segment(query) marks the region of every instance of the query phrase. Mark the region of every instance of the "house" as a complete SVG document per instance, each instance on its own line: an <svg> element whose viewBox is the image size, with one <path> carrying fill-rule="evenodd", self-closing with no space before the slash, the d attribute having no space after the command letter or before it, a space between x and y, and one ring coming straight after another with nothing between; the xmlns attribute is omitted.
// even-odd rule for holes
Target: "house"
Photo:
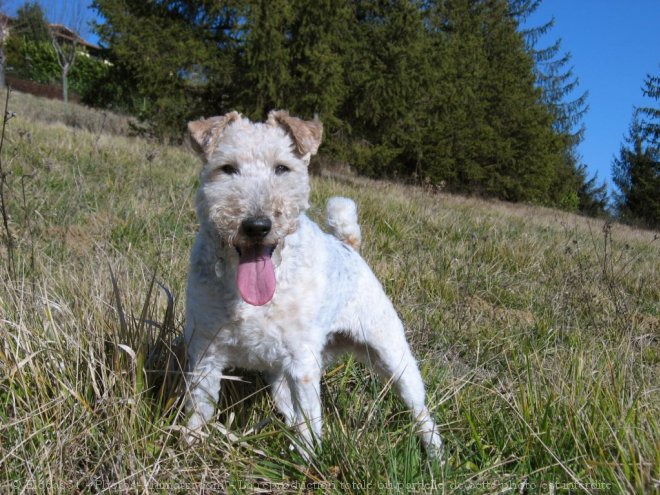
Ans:
<svg viewBox="0 0 660 495"><path fill-rule="evenodd" d="M84 47L91 56L100 57L103 49L99 46L87 41L66 25L57 23L49 23L48 25L52 34L56 37L58 41L62 41L70 43L74 42L78 45ZM2 29L2 39L11 32L12 25L16 22L16 18L12 17L0 12L0 29Z"/></svg>
<svg viewBox="0 0 660 495"><path fill-rule="evenodd" d="M85 47L88 53L92 56L100 57L102 49L100 46L90 43L81 37L71 29L64 25L63 24L51 23L49 27L54 36L60 41L70 42L75 42L80 46Z"/></svg>
<svg viewBox="0 0 660 495"><path fill-rule="evenodd" d="M12 30L17 22L16 18L0 13L0 88L7 84L17 91L29 93L44 97L78 101L79 97L75 92L68 89L68 70L72 65L75 54L67 54L66 66L67 70L62 69L61 74L55 74L50 71L32 71L32 59L29 55L22 55L14 49L13 56L6 56L7 45L3 43L14 36L19 39L20 33L12 35ZM76 53L86 57L90 57L109 65L103 58L103 48L87 41L66 25L57 23L51 23L47 26L55 42L53 47L61 54L61 48L74 45ZM61 62L59 67L64 67Z"/></svg>

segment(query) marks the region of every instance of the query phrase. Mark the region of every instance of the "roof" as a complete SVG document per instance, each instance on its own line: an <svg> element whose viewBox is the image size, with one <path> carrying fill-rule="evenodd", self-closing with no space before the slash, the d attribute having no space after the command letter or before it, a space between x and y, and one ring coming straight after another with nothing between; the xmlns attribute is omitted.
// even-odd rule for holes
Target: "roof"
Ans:
<svg viewBox="0 0 660 495"><path fill-rule="evenodd" d="M98 51L102 49L101 47L87 41L80 36L73 30L64 24L54 23L49 23L49 27L58 38L72 42L74 42L89 49ZM0 25L5 24L11 26L16 20L16 18L7 15L0 11Z"/></svg>
<svg viewBox="0 0 660 495"><path fill-rule="evenodd" d="M94 50L99 50L102 48L97 45L90 43L85 40L64 24L51 23L49 26L52 31L61 39L73 42L75 41L78 44Z"/></svg>

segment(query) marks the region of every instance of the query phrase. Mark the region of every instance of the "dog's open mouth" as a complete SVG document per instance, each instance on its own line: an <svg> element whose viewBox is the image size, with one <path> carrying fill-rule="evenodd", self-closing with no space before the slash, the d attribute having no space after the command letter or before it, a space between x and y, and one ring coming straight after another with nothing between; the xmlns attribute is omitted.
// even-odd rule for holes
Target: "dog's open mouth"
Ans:
<svg viewBox="0 0 660 495"><path fill-rule="evenodd" d="M237 274L237 285L242 298L249 304L259 306L266 304L271 300L274 294L276 286L276 281L272 259L272 255L275 249L276 245L243 245L236 248L239 255L239 264Z"/></svg>

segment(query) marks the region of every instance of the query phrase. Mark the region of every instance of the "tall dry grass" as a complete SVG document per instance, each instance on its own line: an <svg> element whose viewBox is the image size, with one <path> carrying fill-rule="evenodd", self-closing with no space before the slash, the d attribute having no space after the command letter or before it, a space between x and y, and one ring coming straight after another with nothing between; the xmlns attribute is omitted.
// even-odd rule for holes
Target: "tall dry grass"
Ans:
<svg viewBox="0 0 660 495"><path fill-rule="evenodd" d="M9 229L14 245L14 274L7 272L6 231L1 234L0 272L0 493L188 493L193 492L366 493L648 493L658 489L660 474L659 414L660 258L656 235L550 210L430 193L420 189L376 182L349 183L329 178L314 179L311 216L321 222L326 198L338 194L354 197L359 205L365 255L401 314L428 386L429 400L440 423L447 449L446 465L427 463L402 404L366 370L347 358L326 373L323 383L325 427L323 451L308 467L289 446L294 439L275 414L258 375L239 372L249 383L231 383L207 442L189 449L178 443L182 414L174 390L175 367L167 365L181 332L188 253L196 228L192 202L199 163L187 150L26 117L23 98L11 99L9 110L18 114L9 123L1 157L5 171Z"/></svg>
<svg viewBox="0 0 660 495"><path fill-rule="evenodd" d="M101 111L76 103L65 104L58 100L53 100L11 90L11 97L12 105L10 109L23 119L47 124L60 123L72 128L87 131L96 134L129 135L138 123L134 118L123 115L110 111ZM0 89L0 96L4 104L6 91Z"/></svg>

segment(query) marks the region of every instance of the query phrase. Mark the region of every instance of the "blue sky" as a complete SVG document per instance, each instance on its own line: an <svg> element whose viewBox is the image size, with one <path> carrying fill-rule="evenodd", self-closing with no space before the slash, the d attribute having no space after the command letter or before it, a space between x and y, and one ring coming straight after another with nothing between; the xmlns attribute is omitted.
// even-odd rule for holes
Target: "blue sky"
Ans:
<svg viewBox="0 0 660 495"><path fill-rule="evenodd" d="M646 74L660 75L660 0L544 0L538 10L527 22L532 26L538 26L554 18L555 26L539 43L539 47L554 43L559 37L562 41L562 49L572 53L573 72L580 80L578 94L587 90L589 110L583 121L586 128L585 137L578 150L591 175L597 172L600 181L606 180L611 189L611 163L627 133L635 106L657 104L643 97L641 89ZM50 17L56 16L64 5L87 6L90 2L83 0L42 0L42 4ZM22 0L6 1L8 11L13 14ZM94 13L88 9L83 9L89 19L94 19ZM89 30L87 40L96 43L96 38Z"/></svg>
<svg viewBox="0 0 660 495"><path fill-rule="evenodd" d="M579 148L583 160L592 175L596 171L600 180L606 179L611 190L612 186L610 169L613 157L618 153L632 119L634 106L655 106L659 104L643 97L641 90L646 74L660 75L660 0L544 0L538 10L528 21L529 25L540 25L554 17L555 25L541 41L539 46L549 45L561 37L563 50L572 53L573 72L580 80L580 91L588 91L589 110L583 120L586 128L584 140Z"/></svg>

